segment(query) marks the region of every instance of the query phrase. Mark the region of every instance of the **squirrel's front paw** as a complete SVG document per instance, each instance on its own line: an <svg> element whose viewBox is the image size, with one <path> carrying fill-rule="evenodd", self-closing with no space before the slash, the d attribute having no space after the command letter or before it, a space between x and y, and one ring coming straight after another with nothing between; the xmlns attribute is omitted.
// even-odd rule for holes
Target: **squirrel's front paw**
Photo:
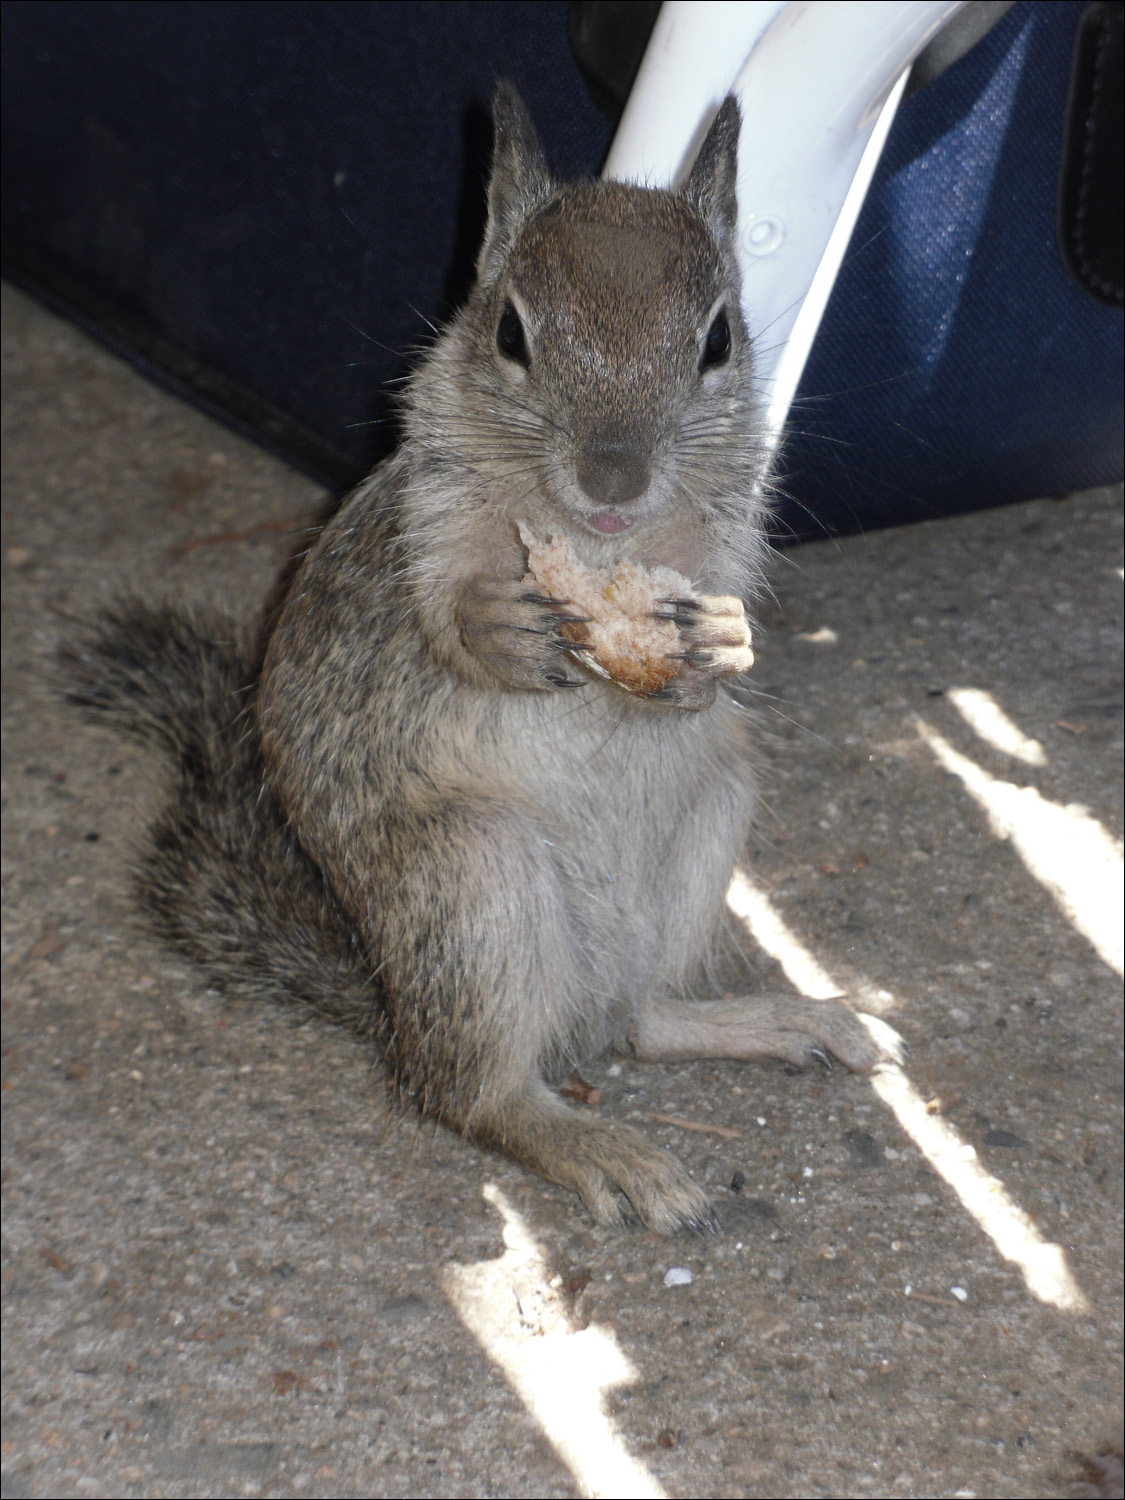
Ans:
<svg viewBox="0 0 1125 1500"><path fill-rule="evenodd" d="M654 613L656 618L670 620L679 630L678 668L674 677L651 696L685 708L704 708L714 701L717 679L747 672L754 663L750 629L741 600L735 597L699 595L664 600Z"/></svg>
<svg viewBox="0 0 1125 1500"><path fill-rule="evenodd" d="M750 628L741 599L731 596L700 596L667 600L656 612L657 617L671 619L680 632L682 656L686 663L715 677L735 675L748 671L754 663Z"/></svg>
<svg viewBox="0 0 1125 1500"><path fill-rule="evenodd" d="M513 688L525 690L554 690L580 686L590 680L574 661L586 648L561 634L562 627L583 623L581 616L567 610L567 601L550 598L530 587L526 581L482 577L472 580L464 590L458 611L458 624L464 648Z"/></svg>

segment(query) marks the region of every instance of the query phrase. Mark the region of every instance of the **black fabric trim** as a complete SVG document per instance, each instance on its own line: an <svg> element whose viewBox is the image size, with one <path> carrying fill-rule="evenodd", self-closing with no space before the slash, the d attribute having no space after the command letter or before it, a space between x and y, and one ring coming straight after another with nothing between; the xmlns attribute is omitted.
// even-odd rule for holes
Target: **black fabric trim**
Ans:
<svg viewBox="0 0 1125 1500"><path fill-rule="evenodd" d="M1117 307L1125 306L1125 206L1122 187L1125 170L1125 60L1125 4L1120 0L1097 0L1084 11L1078 26L1060 172L1058 235L1064 263L1076 282L1101 303Z"/></svg>

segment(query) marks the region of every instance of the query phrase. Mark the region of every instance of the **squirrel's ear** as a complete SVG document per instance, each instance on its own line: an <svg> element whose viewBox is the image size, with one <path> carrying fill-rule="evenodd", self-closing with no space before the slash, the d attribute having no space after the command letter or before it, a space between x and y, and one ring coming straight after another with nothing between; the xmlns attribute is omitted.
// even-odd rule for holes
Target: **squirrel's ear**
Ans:
<svg viewBox="0 0 1125 1500"><path fill-rule="evenodd" d="M724 101L701 146L683 189L683 196L695 206L720 244L725 244L734 234L737 222L737 158L741 119L739 104L735 96L730 93Z"/></svg>
<svg viewBox="0 0 1125 1500"><path fill-rule="evenodd" d="M497 259L506 253L518 222L550 196L551 181L534 127L520 96L509 82L500 82L493 98L494 140L492 169L488 193L488 221L483 245L478 260L478 278L485 280Z"/></svg>

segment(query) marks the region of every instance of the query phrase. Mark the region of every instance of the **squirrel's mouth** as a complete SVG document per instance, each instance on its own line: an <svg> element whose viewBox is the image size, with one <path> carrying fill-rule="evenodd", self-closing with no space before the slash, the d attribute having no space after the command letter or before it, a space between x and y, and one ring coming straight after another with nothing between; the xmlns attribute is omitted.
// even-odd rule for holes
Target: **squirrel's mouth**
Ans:
<svg viewBox="0 0 1125 1500"><path fill-rule="evenodd" d="M588 525L595 530L604 535L617 535L629 530L633 523L631 519L612 508L606 508L589 514L585 519Z"/></svg>

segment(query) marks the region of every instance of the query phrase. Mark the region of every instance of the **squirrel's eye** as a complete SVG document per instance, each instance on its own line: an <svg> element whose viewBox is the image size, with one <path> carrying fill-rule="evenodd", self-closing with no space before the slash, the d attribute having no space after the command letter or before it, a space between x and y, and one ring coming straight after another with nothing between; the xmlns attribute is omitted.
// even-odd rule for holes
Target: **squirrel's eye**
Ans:
<svg viewBox="0 0 1125 1500"><path fill-rule="evenodd" d="M731 334L725 307L717 313L707 334L700 359L699 368L700 372L724 364L729 356L731 348Z"/></svg>
<svg viewBox="0 0 1125 1500"><path fill-rule="evenodd" d="M530 366L530 357L521 320L513 305L507 301L500 318L497 333L497 344L501 353L526 367Z"/></svg>

